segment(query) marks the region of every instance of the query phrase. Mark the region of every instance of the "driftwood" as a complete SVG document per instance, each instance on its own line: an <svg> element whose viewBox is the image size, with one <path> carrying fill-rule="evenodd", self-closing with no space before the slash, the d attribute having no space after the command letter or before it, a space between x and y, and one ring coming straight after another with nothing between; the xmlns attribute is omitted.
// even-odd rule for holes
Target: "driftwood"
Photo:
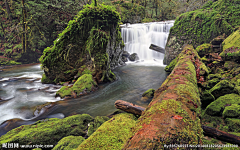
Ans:
<svg viewBox="0 0 240 150"><path fill-rule="evenodd" d="M130 113L137 115L141 115L142 113L145 109L146 108L130 103L122 100L118 100L115 102L115 106L116 108L124 111Z"/></svg>
<svg viewBox="0 0 240 150"><path fill-rule="evenodd" d="M152 44L151 44L149 48L150 49L161 53L165 54L165 49L156 45Z"/></svg>
<svg viewBox="0 0 240 150"><path fill-rule="evenodd" d="M208 135L207 136L216 138L220 140L234 144L236 144L240 145L240 137L217 129L202 125L202 128L204 132L204 135ZM118 109L131 113L137 115L141 115L141 111L142 113L145 109L145 108L122 100L117 100L115 103L115 107Z"/></svg>
<svg viewBox="0 0 240 150"><path fill-rule="evenodd" d="M228 133L217 129L202 125L202 128L204 132L204 135L211 136L209 137L214 137L220 140L228 142L233 144L237 144L240 145L240 137L235 135L231 134Z"/></svg>

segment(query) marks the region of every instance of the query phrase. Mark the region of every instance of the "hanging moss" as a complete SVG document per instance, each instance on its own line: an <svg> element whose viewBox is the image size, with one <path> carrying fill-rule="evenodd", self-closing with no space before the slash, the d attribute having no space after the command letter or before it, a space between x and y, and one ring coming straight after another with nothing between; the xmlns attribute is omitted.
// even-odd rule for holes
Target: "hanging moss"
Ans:
<svg viewBox="0 0 240 150"><path fill-rule="evenodd" d="M122 44L122 40L120 31L119 26L120 18L118 13L110 6L102 5L95 6L93 4L89 5L85 5L84 9L77 14L73 20L69 21L68 26L59 34L57 39L54 41L54 45L45 49L40 59L45 74L52 82L57 83L67 81L71 81L78 73L81 66L86 65L88 69L94 73L102 71L106 73L105 77L109 78L110 71L110 67L108 55L106 51L107 46L110 41L114 47L113 51ZM114 41L110 39L115 36L116 38Z"/></svg>

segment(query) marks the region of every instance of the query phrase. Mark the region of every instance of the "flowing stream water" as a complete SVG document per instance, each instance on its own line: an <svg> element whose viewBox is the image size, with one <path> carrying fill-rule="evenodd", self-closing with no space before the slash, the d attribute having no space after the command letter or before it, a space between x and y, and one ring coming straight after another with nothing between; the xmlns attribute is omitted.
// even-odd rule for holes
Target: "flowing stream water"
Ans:
<svg viewBox="0 0 240 150"><path fill-rule="evenodd" d="M170 27L169 26L170 23L155 23L155 25L147 24L143 24L131 25L126 28L122 28L122 34L126 47L133 47L124 49L131 53L134 52L139 53L140 59L145 60L132 63L127 63L127 65L119 67L113 70L117 77L117 80L111 83L107 83L99 85L99 89L96 91L84 96L77 98L64 100L59 98L55 98L55 93L61 86L49 84L42 84L40 80L43 73L40 67L40 64L13 67L0 72L0 136L4 134L8 131L23 124L30 124L40 119L49 118L63 118L70 115L82 113L86 113L91 115L94 117L100 115L108 115L117 110L114 106L115 100L123 100L146 107L148 103L141 101L141 95L150 88L158 89L167 76L164 70L164 66L162 64L163 57L156 52L148 49L151 43L155 44L164 48ZM149 43L144 43L131 37L137 33L141 33L138 29L142 30L144 28L145 32L143 36L150 36L152 40L148 40ZM140 42L140 44L146 45L147 56L141 54L144 46L143 45L139 51L130 44L137 45L136 42ZM45 108L36 111L36 107L41 105L46 104ZM138 39L143 39L142 34L134 36ZM157 41L160 36L160 43L155 43L151 41ZM158 29L157 25L164 29ZM157 61L152 61L152 59L157 59ZM163 39L160 35L164 35ZM160 33L153 33L155 32L162 32Z"/></svg>

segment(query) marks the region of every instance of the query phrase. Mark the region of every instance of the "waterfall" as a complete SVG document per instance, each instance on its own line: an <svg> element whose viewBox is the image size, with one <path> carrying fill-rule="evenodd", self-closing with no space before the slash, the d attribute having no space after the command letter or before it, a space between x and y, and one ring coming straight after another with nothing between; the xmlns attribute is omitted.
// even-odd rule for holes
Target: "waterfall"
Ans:
<svg viewBox="0 0 240 150"><path fill-rule="evenodd" d="M129 52L130 54L135 53L137 53L141 61L142 60L146 61L153 60L157 60L162 63L162 62L164 58L164 54L154 51L149 49L150 45L152 44L165 48L165 45L167 41L170 29L173 25L175 21L166 21L164 22L154 22L150 23L134 24L126 24L121 26L121 32L123 40L125 45L124 50Z"/></svg>

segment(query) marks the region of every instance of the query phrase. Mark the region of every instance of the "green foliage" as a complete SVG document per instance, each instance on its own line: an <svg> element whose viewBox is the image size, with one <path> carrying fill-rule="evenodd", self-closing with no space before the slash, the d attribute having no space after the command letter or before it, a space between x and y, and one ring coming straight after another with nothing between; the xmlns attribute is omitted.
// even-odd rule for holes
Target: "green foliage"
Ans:
<svg viewBox="0 0 240 150"><path fill-rule="evenodd" d="M143 93L142 96L143 97L153 98L154 96L155 89L149 89Z"/></svg>
<svg viewBox="0 0 240 150"><path fill-rule="evenodd" d="M188 37L188 38L194 46L199 45L205 43L209 43L211 39L223 34L230 35L240 23L240 19L238 17L240 14L240 5L236 5L234 2L238 1L237 0L233 0L233 3L229 3L228 1L224 0L219 0L214 3L213 2L210 6L210 2L206 4L205 9L201 9L189 12L182 14L178 17L177 17L174 25L171 29L171 32L179 36L184 36Z"/></svg>

